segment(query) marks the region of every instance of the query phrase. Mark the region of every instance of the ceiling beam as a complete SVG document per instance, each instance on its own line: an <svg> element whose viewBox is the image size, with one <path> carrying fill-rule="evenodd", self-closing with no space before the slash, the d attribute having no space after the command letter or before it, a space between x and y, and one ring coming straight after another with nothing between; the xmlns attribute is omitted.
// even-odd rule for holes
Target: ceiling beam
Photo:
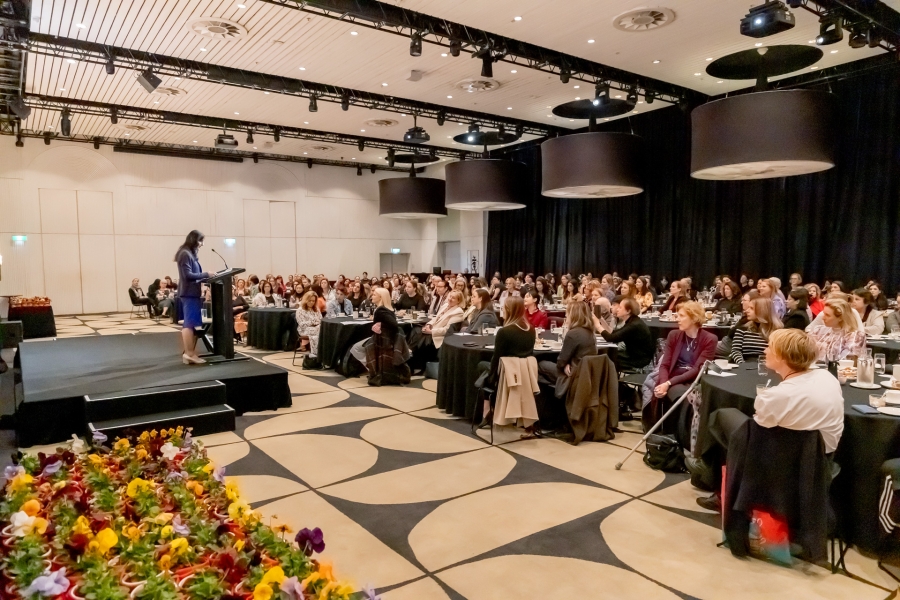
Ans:
<svg viewBox="0 0 900 600"><path fill-rule="evenodd" d="M520 131L526 134L542 136L566 131L549 125L490 114L368 92L303 80L238 69L92 42L31 32L27 39L13 46L35 54L105 65L112 57L116 66L142 71L149 68L159 74L243 88L308 98L314 95L318 100L340 104L346 100L352 106L455 122L476 123L489 128L503 127L508 131Z"/></svg>
<svg viewBox="0 0 900 600"><path fill-rule="evenodd" d="M360 142L365 147L406 152L416 152L450 158L464 158L472 151L425 145L418 145L377 138L336 133L250 121L191 114L104 103L63 97L27 95L24 102L32 108L59 111L67 108L74 114L80 114L109 117L115 109L117 119L134 121L180 125L217 130L225 129L230 132L244 134L251 131L254 135L274 136L277 130L279 137L314 141L359 147Z"/></svg>
<svg viewBox="0 0 900 600"><path fill-rule="evenodd" d="M461 53L490 52L493 62L503 62L556 75L566 72L569 78L593 84L607 81L612 88L624 91L636 90L640 95L650 91L660 100L674 104L683 98L695 103L703 102L708 97L694 90L525 42L373 0L260 0L273 4L409 38L414 33L421 35L424 42L448 48L453 41L461 43Z"/></svg>
<svg viewBox="0 0 900 600"><path fill-rule="evenodd" d="M26 0L0 0L0 103L5 103L11 101L20 95L23 89L24 75L26 63L26 54L21 47L20 42L28 37L31 2Z"/></svg>

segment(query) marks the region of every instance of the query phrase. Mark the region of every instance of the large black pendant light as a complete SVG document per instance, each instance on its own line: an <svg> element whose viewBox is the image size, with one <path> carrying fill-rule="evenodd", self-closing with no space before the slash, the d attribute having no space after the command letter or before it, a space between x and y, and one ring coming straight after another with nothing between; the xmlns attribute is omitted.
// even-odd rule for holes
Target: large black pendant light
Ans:
<svg viewBox="0 0 900 600"><path fill-rule="evenodd" d="M801 175L830 169L835 165L836 117L836 101L831 93L812 90L783 90L758 92L735 96L711 102L697 108L691 113L692 125L691 173L694 178L712 180L747 180Z"/></svg>
<svg viewBox="0 0 900 600"><path fill-rule="evenodd" d="M604 198L634 195L643 192L643 183L641 174L642 144L641 138L632 134L609 132L589 132L550 139L541 145L542 165L542 194L549 197L566 198Z"/></svg>
<svg viewBox="0 0 900 600"><path fill-rule="evenodd" d="M465 160L448 164L445 171L446 181L446 207L457 210L488 211L510 210L524 208L525 183L529 178L528 171L524 164L511 161L494 159L480 159L476 160Z"/></svg>
<svg viewBox="0 0 900 600"><path fill-rule="evenodd" d="M445 199L445 180L412 176L408 178L399 178L383 179L379 181L379 216L402 219L434 218L447 216L447 211L444 205Z"/></svg>

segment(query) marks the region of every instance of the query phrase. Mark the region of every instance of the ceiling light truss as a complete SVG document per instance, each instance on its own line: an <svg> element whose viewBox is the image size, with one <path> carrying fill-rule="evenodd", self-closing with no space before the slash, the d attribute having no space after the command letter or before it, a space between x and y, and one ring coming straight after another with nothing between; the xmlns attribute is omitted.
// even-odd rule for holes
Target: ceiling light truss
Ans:
<svg viewBox="0 0 900 600"><path fill-rule="evenodd" d="M58 139L62 141L127 148L131 150L143 150L148 154L154 154L188 158L223 157L251 159L255 156L259 159L279 162L310 163L318 165L343 167L356 169L361 164L365 169L409 173L409 167L391 167L380 164L372 164L356 161L345 161L249 151L231 150L227 151L201 148L189 145L84 135L75 135L63 138L56 133L26 129L18 130L15 121L0 119L0 135L14 136L19 134L22 138L43 139L49 134L51 139ZM418 168L418 172L423 172L425 168Z"/></svg>
<svg viewBox="0 0 900 600"><path fill-rule="evenodd" d="M0 0L0 103L7 103L11 102L21 95L23 88L25 62L25 54L19 43L27 36L31 3L23 0Z"/></svg>
<svg viewBox="0 0 900 600"><path fill-rule="evenodd" d="M622 91L638 88L641 94L650 90L659 100L675 104L681 96L706 97L693 90L584 59L431 16L376 1L360 2L356 0L261 0L269 3L336 20L409 38L415 33L419 33L424 42L447 48L456 47L470 54L490 52L494 62L503 62L560 76L560 72L568 72L568 78L591 83L607 79L613 88Z"/></svg>
<svg viewBox="0 0 900 600"><path fill-rule="evenodd" d="M416 144L409 144L376 138L349 135L270 124L175 112L149 109L67 98L29 95L25 97L25 104L34 109L42 109L61 112L68 109L74 114L79 114L108 117L114 108L118 119L145 122L152 122L220 130L224 128L230 131L245 131L252 130L255 135L274 136L277 127L280 139L289 138L324 142L358 147L361 141L367 147L387 150L392 148L403 151L416 152L425 149L445 158L458 158L460 150Z"/></svg>
<svg viewBox="0 0 900 600"><path fill-rule="evenodd" d="M521 127L525 134L540 136L552 135L561 131L551 126L512 118L361 91L302 80L219 66L206 63L68 38L58 37L32 32L27 40L6 44L16 49L23 49L35 54L107 66L110 56L114 56L116 65L139 72L151 69L155 74L233 86L243 88L308 98L314 95L318 101L329 102L402 114L416 114L422 118L436 119L440 116L449 121L479 122L494 129L504 125L508 128ZM0 50L5 44L0 40Z"/></svg>
<svg viewBox="0 0 900 600"><path fill-rule="evenodd" d="M859 32L873 28L880 40L876 47L892 52L900 51L900 14L878 0L795 0L785 2L792 8L802 8L820 17L843 17L843 29Z"/></svg>

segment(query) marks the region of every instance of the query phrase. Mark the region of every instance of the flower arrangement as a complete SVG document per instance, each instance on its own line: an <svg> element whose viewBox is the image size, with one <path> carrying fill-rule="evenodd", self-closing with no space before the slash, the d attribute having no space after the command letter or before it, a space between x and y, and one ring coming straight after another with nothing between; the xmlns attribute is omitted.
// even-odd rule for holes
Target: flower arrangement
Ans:
<svg viewBox="0 0 900 600"><path fill-rule="evenodd" d="M291 532L287 525L264 524L242 499L234 483L224 483L224 468L214 468L200 442L192 441L190 431L178 428L117 439L109 448L106 436L96 432L90 447L77 437L54 454L18 455L16 465L6 468L6 482L0 506L0 598L31 600L50 598L69 600L348 600L353 589L335 579L331 566L312 557L324 550L324 540L320 529L302 529L293 540L284 538Z"/></svg>

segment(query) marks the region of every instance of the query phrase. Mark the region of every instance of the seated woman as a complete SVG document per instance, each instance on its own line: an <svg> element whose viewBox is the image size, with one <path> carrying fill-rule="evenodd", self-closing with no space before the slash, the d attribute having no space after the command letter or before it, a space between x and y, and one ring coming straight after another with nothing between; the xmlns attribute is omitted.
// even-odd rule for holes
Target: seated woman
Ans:
<svg viewBox="0 0 900 600"><path fill-rule="evenodd" d="M469 315L465 321L463 326L460 332L465 332L477 334L482 326L489 328L494 328L499 326L499 320L494 309L490 294L485 288L476 288L472 295L472 305L474 312Z"/></svg>
<svg viewBox="0 0 900 600"><path fill-rule="evenodd" d="M892 311L885 319L885 328L884 333L890 334L896 329L900 330L900 294L899 292L896 299L897 303L897 310Z"/></svg>
<svg viewBox="0 0 900 600"><path fill-rule="evenodd" d="M791 290L787 298L786 303L788 311L785 315L783 321L783 327L787 329L796 329L805 330L810 322L807 310L808 291L803 287L799 287Z"/></svg>
<svg viewBox="0 0 900 600"><path fill-rule="evenodd" d="M875 305L874 303L876 309L882 311L886 311L888 307L888 303L887 298L883 292L882 285L874 281L868 284L867 288L872 295Z"/></svg>
<svg viewBox="0 0 900 600"><path fill-rule="evenodd" d="M769 335L774 331L783 327L781 320L775 315L772 301L768 298L760 296L749 303L745 312L747 319L747 327L736 329L729 358L734 364L740 364L748 360L755 360L762 355L768 344Z"/></svg>
<svg viewBox="0 0 900 600"><path fill-rule="evenodd" d="M279 275L275 277L274 289L275 293L283 297L285 296L286 286L282 277L283 276Z"/></svg>
<svg viewBox="0 0 900 600"><path fill-rule="evenodd" d="M237 281L235 282L237 294L243 297L249 296L249 290L247 287L246 281L243 279L237 279Z"/></svg>
<svg viewBox="0 0 900 600"><path fill-rule="evenodd" d="M761 296L772 301L775 316L780 320L784 315L786 311L786 305L785 300L781 298L778 287L774 282L772 278L760 278L757 284L757 288Z"/></svg>
<svg viewBox="0 0 900 600"><path fill-rule="evenodd" d="M559 284L556 290L556 295L561 299L563 299L565 295L569 278L567 275L561 275L559 280Z"/></svg>
<svg viewBox="0 0 900 600"><path fill-rule="evenodd" d="M593 315L593 323L605 341L619 345L616 360L616 367L618 371L637 371L648 365L652 360L655 348L653 336L648 326L640 316L640 306L634 298L618 296L613 300L612 309L617 321L620 325L614 329L605 322Z"/></svg>
<svg viewBox="0 0 900 600"><path fill-rule="evenodd" d="M881 335L885 329L884 313L876 308L874 298L869 290L864 288L855 289L850 297L850 303L852 307L860 316L863 322L863 327L866 334L871 335Z"/></svg>
<svg viewBox="0 0 900 600"><path fill-rule="evenodd" d="M367 349L378 345L376 338L380 338L392 345L400 330L392 304L390 294L384 287L377 287L372 290L370 302L375 307L373 315L372 337L359 341L350 348L351 355L355 358L368 370ZM404 368L400 376L404 375L407 382L409 374L408 368Z"/></svg>
<svg viewBox="0 0 900 600"><path fill-rule="evenodd" d="M275 307L283 307L283 300L281 296L274 293L272 284L268 281L264 281L260 287L260 292L253 298L252 307L258 308Z"/></svg>
<svg viewBox="0 0 900 600"><path fill-rule="evenodd" d="M451 325L462 322L463 312L461 305L463 300L462 293L456 290L447 293L447 298L438 313L423 328L421 333L429 335L431 342L435 350L439 351L444 338L448 333Z"/></svg>
<svg viewBox="0 0 900 600"><path fill-rule="evenodd" d="M813 283L811 283L804 286L809 295L808 306L813 318L817 317L820 314L824 307L824 303L822 299L822 294L819 286Z"/></svg>
<svg viewBox="0 0 900 600"><path fill-rule="evenodd" d="M236 341L241 342L243 341L242 335L248 330L248 309L249 305L245 297L239 293L238 288L233 286L232 304L234 319L234 336Z"/></svg>
<svg viewBox="0 0 900 600"><path fill-rule="evenodd" d="M161 280L156 278L148 287L147 292L147 297L150 301L148 308L151 316L160 314L161 310L157 305L158 299L157 294L160 288Z"/></svg>
<svg viewBox="0 0 900 600"><path fill-rule="evenodd" d="M164 278L160 283L156 295L156 305L159 312L162 316L168 316L169 312L174 307L174 292L168 288L168 284Z"/></svg>
<svg viewBox="0 0 900 600"><path fill-rule="evenodd" d="M177 291L178 286L176 282L174 282L170 276L165 276L164 278L167 284L167 287L174 292Z"/></svg>
<svg viewBox="0 0 900 600"><path fill-rule="evenodd" d="M321 314L317 309L317 297L315 293L310 291L301 298L300 305L296 310L295 317L298 327L298 332L300 336L308 336L310 351L309 357L312 361L317 359L317 353L321 320Z"/></svg>
<svg viewBox="0 0 900 600"><path fill-rule="evenodd" d="M689 301L687 297L683 282L680 280L675 280L670 285L670 294L664 305L660 310L661 313L670 312L676 312L680 304Z"/></svg>
<svg viewBox="0 0 900 600"><path fill-rule="evenodd" d="M322 281L328 282L324 277L319 280L320 283L314 283L310 289L316 296L316 308L323 317L327 312L327 301L321 284Z"/></svg>
<svg viewBox="0 0 900 600"><path fill-rule="evenodd" d="M491 280L489 291L490 292L492 301L498 302L501 294L503 290L499 277L495 275Z"/></svg>
<svg viewBox="0 0 900 600"><path fill-rule="evenodd" d="M347 299L349 300L354 311L360 311L360 306L366 299L362 290L362 286L358 280L351 283L352 289Z"/></svg>
<svg viewBox="0 0 900 600"><path fill-rule="evenodd" d="M594 287L591 291L589 307L592 313L593 318L605 324L608 329L615 329L617 322L615 314L612 310L611 302L603 295L599 287ZM598 334L603 330L599 326L595 329Z"/></svg>
<svg viewBox="0 0 900 600"><path fill-rule="evenodd" d="M817 324L818 318L811 323L807 331L816 343L818 350L818 360L829 361L835 361L843 359L851 355L858 356L866 346L865 332L859 323L859 319L848 302L839 298L830 298L826 303L821 315L821 324Z"/></svg>
<svg viewBox="0 0 900 600"><path fill-rule="evenodd" d="M578 293L578 284L577 280L573 279L567 279L564 291L562 295L562 299L564 303L575 298Z"/></svg>
<svg viewBox="0 0 900 600"><path fill-rule="evenodd" d="M539 304L541 306L554 304L552 289L545 278L539 276L535 282L534 288L539 297Z"/></svg>
<svg viewBox="0 0 900 600"><path fill-rule="evenodd" d="M503 326L499 328L495 337L494 349L491 361L481 361L478 365L479 377L475 383L476 387L488 387L497 390L500 366L500 359L504 357L512 357L525 358L533 355L536 333L534 329L525 317L525 306L522 298L518 296L510 296L505 299L504 310L507 316ZM492 412L490 402L486 401L483 407L483 419L478 428L490 426L492 418Z"/></svg>
<svg viewBox="0 0 900 600"><path fill-rule="evenodd" d="M427 310L427 305L423 296L419 294L416 284L410 279L405 285L404 290L399 299L394 305L396 310L411 311L417 311L421 312Z"/></svg>
<svg viewBox="0 0 900 600"><path fill-rule="evenodd" d="M715 312L725 311L731 314L738 314L742 311L740 299L740 290L736 283L730 280L722 282L721 289L721 298L717 303L714 309Z"/></svg>
<svg viewBox="0 0 900 600"><path fill-rule="evenodd" d="M534 287L529 287L527 291L524 293L523 300L525 308L525 317L533 327L545 329L549 328L549 319L547 313L540 309L540 295Z"/></svg>
<svg viewBox="0 0 900 600"><path fill-rule="evenodd" d="M650 290L648 281L645 277L639 276L635 280L635 298L639 303L642 313L646 312L651 309L654 302L654 295Z"/></svg>
<svg viewBox="0 0 900 600"><path fill-rule="evenodd" d="M454 281L452 289L459 292L462 297L459 306L464 311L469 307L469 290L465 278L460 276Z"/></svg>
<svg viewBox="0 0 900 600"><path fill-rule="evenodd" d="M663 399L674 400L683 395L695 378L706 361L714 359L717 339L710 331L701 328L705 318L705 311L699 303L691 301L680 303L676 314L678 328L670 332L666 339L665 348L656 373L652 373L644 383L642 422L645 431L652 427L664 413L668 405Z"/></svg>

